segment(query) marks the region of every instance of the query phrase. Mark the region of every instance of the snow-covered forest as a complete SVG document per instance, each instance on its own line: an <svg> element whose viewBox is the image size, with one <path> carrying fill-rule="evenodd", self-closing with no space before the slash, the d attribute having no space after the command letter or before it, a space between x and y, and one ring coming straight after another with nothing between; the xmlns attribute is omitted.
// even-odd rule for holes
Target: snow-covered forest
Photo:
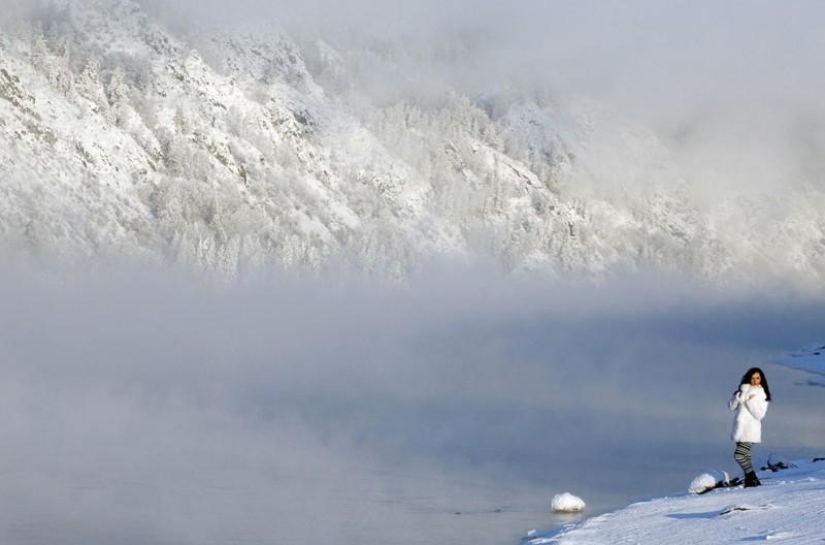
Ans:
<svg viewBox="0 0 825 545"><path fill-rule="evenodd" d="M748 281L793 277L817 284L825 278L825 202L820 169L786 152L799 142L782 142L730 160L742 170L712 164L700 143L711 142L725 116L671 133L622 115L601 102L531 85L459 83L426 68L469 62L476 38L466 36L411 52L402 39L358 39L343 33L324 35L283 30L276 23L180 27L157 14L157 4L118 0L70 0L23 9L0 20L0 242L5 252L74 262L97 256L167 262L233 276L254 274L273 266L313 271L340 267L398 279L431 259L493 260L507 269L602 275L614 270L659 269L684 271L709 280ZM806 154L813 157L822 144L813 118ZM758 138L731 125L733 137L751 144Z"/></svg>

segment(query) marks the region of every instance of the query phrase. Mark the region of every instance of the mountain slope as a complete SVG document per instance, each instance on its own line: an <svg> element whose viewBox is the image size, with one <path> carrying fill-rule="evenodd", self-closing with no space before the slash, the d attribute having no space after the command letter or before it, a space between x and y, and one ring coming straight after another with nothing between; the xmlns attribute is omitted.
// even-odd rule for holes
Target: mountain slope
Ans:
<svg viewBox="0 0 825 545"><path fill-rule="evenodd" d="M432 255L463 259L494 258L510 268L600 274L621 268L656 267L724 280L798 275L819 284L825 274L825 227L822 192L794 193L782 213L756 195L750 199L737 195L706 210L699 207L664 144L650 131L615 120L601 106L583 101L562 104L515 94L510 96L448 91L435 104L403 96L387 101L372 100L358 85L364 57L392 68L392 48L376 61L374 50L337 48L320 39L296 42L275 28L226 28L175 35L129 0L72 0L61 7L39 12L23 23L4 24L0 44L0 240L14 251L61 256L70 260L101 256L132 256L212 270L232 276L279 265L314 270L340 263L383 276L402 277Z"/></svg>

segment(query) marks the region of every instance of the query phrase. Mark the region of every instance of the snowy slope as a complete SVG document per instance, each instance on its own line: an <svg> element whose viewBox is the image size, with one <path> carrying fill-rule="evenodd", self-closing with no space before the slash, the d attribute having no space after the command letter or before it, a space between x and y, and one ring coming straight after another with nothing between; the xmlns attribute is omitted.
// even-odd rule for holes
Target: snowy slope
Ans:
<svg viewBox="0 0 825 545"><path fill-rule="evenodd" d="M825 538L825 461L795 461L797 467L774 473L761 471L762 487L750 489L718 489L700 496L685 494L660 498L634 504L616 512L595 517L582 523L551 532L533 531L522 541L526 545L564 544L568 545L585 544L591 545L625 543L638 543L648 545L668 545L676 543L689 543L693 545L769 541L792 545L822 543Z"/></svg>
<svg viewBox="0 0 825 545"><path fill-rule="evenodd" d="M602 106L582 100L556 102L516 94L446 92L434 103L400 95L391 100L373 100L362 77L365 58L388 73L398 72L391 44L338 49L323 39L295 41L277 28L263 26L174 33L129 0L65 0L23 22L5 22L0 30L0 246L15 252L81 260L101 256L133 256L237 275L278 265L312 270L343 264L384 276L401 277L431 256L494 259L510 268L600 275L618 269L649 267L683 271L718 280L754 280L793 276L818 285L825 275L825 196L813 185L803 194L793 191L779 202L763 195L726 195L709 208L697 205L686 177L655 133L611 116Z"/></svg>

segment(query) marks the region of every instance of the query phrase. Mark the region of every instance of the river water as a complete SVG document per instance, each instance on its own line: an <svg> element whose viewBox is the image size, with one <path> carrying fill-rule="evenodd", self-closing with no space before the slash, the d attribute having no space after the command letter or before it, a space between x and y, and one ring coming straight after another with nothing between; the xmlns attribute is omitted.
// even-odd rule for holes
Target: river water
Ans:
<svg viewBox="0 0 825 545"><path fill-rule="evenodd" d="M825 389L803 385L805 374L767 364L768 359L820 339L825 303L811 296L720 291L691 283L639 278L598 285L463 275L432 278L401 287L376 287L368 282L283 279L268 285L232 286L121 269L92 277L3 273L0 288L0 542L12 544L276 544L309 543L429 545L514 544L533 529L551 529L650 497L684 492L693 477L706 470L734 471L727 399L748 366L763 365L774 396L756 458L762 464L770 451L789 457L825 454L822 414ZM554 494L572 492L587 503L585 514L568 518L549 512Z"/></svg>

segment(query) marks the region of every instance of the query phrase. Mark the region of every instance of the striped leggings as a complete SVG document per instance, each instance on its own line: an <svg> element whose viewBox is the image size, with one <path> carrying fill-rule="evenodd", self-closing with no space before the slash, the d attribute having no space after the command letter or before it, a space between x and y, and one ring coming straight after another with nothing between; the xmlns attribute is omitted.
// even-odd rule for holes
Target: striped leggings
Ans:
<svg viewBox="0 0 825 545"><path fill-rule="evenodd" d="M745 474L754 472L751 460L751 450L754 444L750 442L737 442L734 454L734 458L738 465L741 467Z"/></svg>

